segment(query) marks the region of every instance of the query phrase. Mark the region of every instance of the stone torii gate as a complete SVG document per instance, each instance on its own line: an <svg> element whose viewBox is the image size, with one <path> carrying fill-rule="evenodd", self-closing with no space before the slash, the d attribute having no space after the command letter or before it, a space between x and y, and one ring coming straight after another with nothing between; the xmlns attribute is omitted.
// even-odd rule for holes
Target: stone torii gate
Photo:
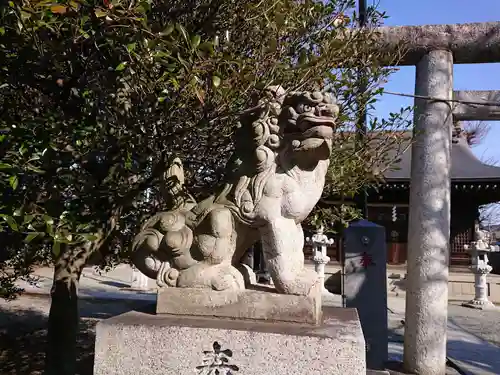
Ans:
<svg viewBox="0 0 500 375"><path fill-rule="evenodd" d="M450 187L451 151L453 120L500 120L500 106L492 106L491 102L500 102L500 91L453 91L453 64L500 62L500 22L463 24L386 27L379 28L382 46L388 51L396 51L402 47L407 51L398 65L403 66L416 65L416 73L414 125L415 136L412 148L407 272L406 311L404 349L404 364L405 370L422 375L444 375L446 370L446 355L450 221ZM453 100L485 103L489 105L460 104ZM428 100L429 96L440 100Z"/></svg>

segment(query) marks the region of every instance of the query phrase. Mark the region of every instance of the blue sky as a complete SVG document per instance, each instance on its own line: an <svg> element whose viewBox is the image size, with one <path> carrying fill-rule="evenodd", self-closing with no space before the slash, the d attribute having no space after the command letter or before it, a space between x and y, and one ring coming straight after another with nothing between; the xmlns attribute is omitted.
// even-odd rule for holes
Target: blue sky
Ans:
<svg viewBox="0 0 500 375"><path fill-rule="evenodd" d="M367 0L368 5L379 3L379 9L386 11L389 17L384 23L391 26L433 24L500 21L500 0ZM454 90L500 90L500 64L467 64L467 65L454 65ZM497 143L500 138L500 122L491 122L491 129L483 143L473 148L473 152L483 160L494 159L500 163L500 148ZM415 67L402 67L399 71L393 74L385 88L389 91L414 94ZM375 114L379 117L387 117L388 113L398 111L400 107L413 105L413 99L384 95L382 101L377 105Z"/></svg>

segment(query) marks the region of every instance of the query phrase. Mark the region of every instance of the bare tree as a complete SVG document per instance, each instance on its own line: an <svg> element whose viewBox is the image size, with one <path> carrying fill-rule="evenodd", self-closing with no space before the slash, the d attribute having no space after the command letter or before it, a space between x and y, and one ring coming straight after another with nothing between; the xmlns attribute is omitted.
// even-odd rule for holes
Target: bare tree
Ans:
<svg viewBox="0 0 500 375"><path fill-rule="evenodd" d="M500 202L490 204L486 205L480 208L480 212L479 223L481 228L489 232L492 240L496 241L500 240L495 234L495 233L499 231L500 223Z"/></svg>
<svg viewBox="0 0 500 375"><path fill-rule="evenodd" d="M491 124L481 121L467 121L456 124L455 125L459 132L465 133L467 143L472 147L476 146L482 143L491 129ZM490 234L495 231L495 227L500 224L500 202L493 203L484 205L479 208L480 213L479 220L479 224L482 229L490 232ZM483 163L491 165L499 165L498 159L493 157L485 157L483 154L480 159Z"/></svg>
<svg viewBox="0 0 500 375"><path fill-rule="evenodd" d="M491 128L489 123L482 121L464 121L454 123L454 136L464 136L469 146L472 147L479 145L485 140ZM487 230L491 233L496 225L500 224L500 202L493 203L484 205L479 208L480 215L479 218L479 225L483 230ZM498 159L481 155L479 158L483 163L491 165L499 165Z"/></svg>
<svg viewBox="0 0 500 375"><path fill-rule="evenodd" d="M481 144L486 137L490 130L490 124L486 122L482 121L464 121L455 123L455 131L457 135L464 135L466 139L469 146L473 147Z"/></svg>

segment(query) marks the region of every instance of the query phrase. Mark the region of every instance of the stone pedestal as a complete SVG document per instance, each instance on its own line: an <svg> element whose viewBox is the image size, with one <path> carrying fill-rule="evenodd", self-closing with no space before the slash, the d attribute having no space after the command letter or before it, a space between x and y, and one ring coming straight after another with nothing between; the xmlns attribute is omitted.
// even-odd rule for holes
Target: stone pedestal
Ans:
<svg viewBox="0 0 500 375"><path fill-rule="evenodd" d="M488 295L486 278L487 274L491 272L491 266L487 265L481 269L473 270L475 278L475 297L471 300L466 303L463 303L463 306L468 307L479 309L492 309L496 307L492 302L488 300Z"/></svg>
<svg viewBox="0 0 500 375"><path fill-rule="evenodd" d="M298 374L317 375L361 375L366 373L365 356L365 344L356 309L324 308L321 325L309 325L278 322L249 321L219 318L164 315L130 312L97 323L94 371L94 375L162 375L207 374L234 375L243 374L262 375Z"/></svg>
<svg viewBox="0 0 500 375"><path fill-rule="evenodd" d="M315 325L321 323L321 293L320 286L318 283L316 288L312 290L309 296L286 295L276 293L273 287L265 285L254 285L252 289L228 291L221 292L207 289L175 288L161 288L158 292L156 311L157 315L168 315L228 318L242 320L277 322L290 322Z"/></svg>
<svg viewBox="0 0 500 375"><path fill-rule="evenodd" d="M325 267L327 263L329 263L330 259L327 255L322 253L323 252L316 252L312 259L315 265L315 271L318 275L318 277L321 287L321 291L322 293L326 293L328 292L324 286L325 282Z"/></svg>

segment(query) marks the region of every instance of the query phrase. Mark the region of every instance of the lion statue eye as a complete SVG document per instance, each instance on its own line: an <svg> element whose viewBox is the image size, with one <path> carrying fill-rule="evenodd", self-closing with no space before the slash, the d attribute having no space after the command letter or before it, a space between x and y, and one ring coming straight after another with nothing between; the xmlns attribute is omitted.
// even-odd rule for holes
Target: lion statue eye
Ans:
<svg viewBox="0 0 500 375"><path fill-rule="evenodd" d="M303 105L302 112L310 112L313 108L311 106L307 105Z"/></svg>

